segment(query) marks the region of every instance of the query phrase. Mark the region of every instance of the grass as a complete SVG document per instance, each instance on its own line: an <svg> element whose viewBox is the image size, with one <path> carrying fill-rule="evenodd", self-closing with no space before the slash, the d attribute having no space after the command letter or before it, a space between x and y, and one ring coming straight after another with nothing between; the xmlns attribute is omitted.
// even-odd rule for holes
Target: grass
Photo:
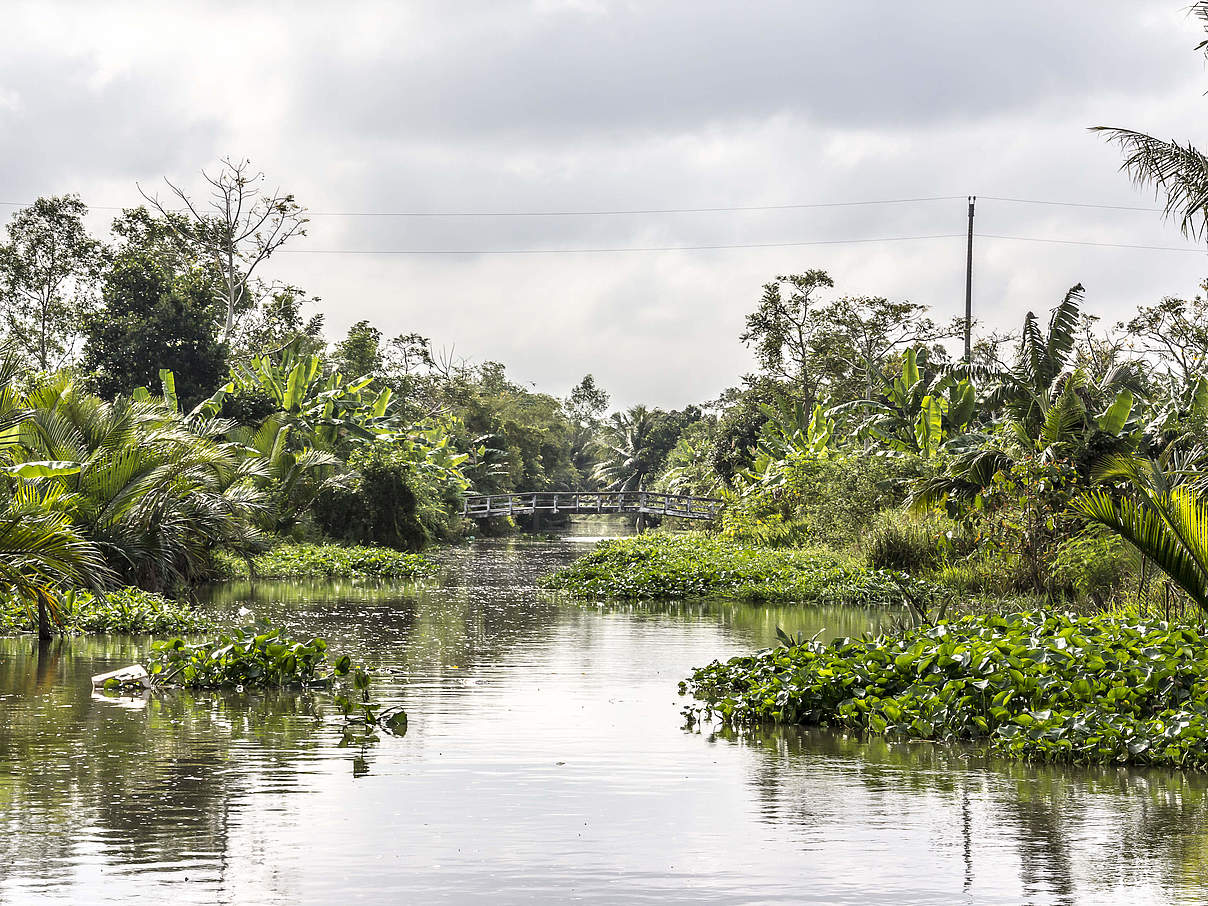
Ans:
<svg viewBox="0 0 1208 906"><path fill-rule="evenodd" d="M1208 767L1208 640L1196 626L1105 615L1085 617L1039 612L1009 616L971 616L878 637L782 647L699 668L679 689L701 703L686 710L691 719L717 717L734 727L765 723L820 725L861 733L925 740L982 742L994 753L1037 760L1091 763L1136 763L1200 769Z"/></svg>
<svg viewBox="0 0 1208 906"><path fill-rule="evenodd" d="M137 588L122 588L99 596L83 590L69 591L61 600L62 631L75 633L149 633L192 632L205 628L208 624L187 605ZM36 630L36 619L21 603L9 600L0 605L0 632L23 632Z"/></svg>
<svg viewBox="0 0 1208 906"><path fill-rule="evenodd" d="M756 547L701 533L652 534L601 542L594 550L571 565L542 580L543 586L582 597L660 600L702 597L727 597L745 601L775 603L864 604L901 603L902 595L889 572L869 569L855 560L829 551Z"/></svg>
<svg viewBox="0 0 1208 906"><path fill-rule="evenodd" d="M410 579L427 572L432 566L431 561L421 554L401 552L389 548L324 544L283 544L253 558L250 570L246 561L228 555L217 558L216 566L219 578L336 579L388 580Z"/></svg>

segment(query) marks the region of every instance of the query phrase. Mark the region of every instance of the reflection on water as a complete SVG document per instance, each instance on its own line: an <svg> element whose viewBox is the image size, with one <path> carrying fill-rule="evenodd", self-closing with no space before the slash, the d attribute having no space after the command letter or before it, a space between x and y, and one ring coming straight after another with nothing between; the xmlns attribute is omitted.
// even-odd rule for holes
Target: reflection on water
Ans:
<svg viewBox="0 0 1208 906"><path fill-rule="evenodd" d="M327 696L158 694L145 701L99 701L87 686L89 675L137 661L147 640L81 637L41 646L31 639L0 639L0 903L110 903L141 896L177 903L354 902L1073 903L1203 902L1208 877L1208 781L1166 772L1062 769L989 760L974 750L848 739L812 730L741 734L683 730L675 687L693 666L772 643L776 626L809 634L854 635L873 626L870 613L851 609L764 608L722 604L585 608L536 592L533 580L583 551L581 542L486 541L444 552L440 576L401 588L285 583L234 584L214 591L207 606L231 620L245 607L300 634L320 634L381 671L380 699L409 709L407 737L347 748Z"/></svg>

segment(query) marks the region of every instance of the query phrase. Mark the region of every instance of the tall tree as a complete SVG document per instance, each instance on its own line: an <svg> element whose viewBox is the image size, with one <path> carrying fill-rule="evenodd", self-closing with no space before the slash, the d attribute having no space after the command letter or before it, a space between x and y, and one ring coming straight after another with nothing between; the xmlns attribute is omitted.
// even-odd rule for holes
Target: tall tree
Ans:
<svg viewBox="0 0 1208 906"><path fill-rule="evenodd" d="M320 303L320 299L309 297L301 288L288 284L269 291L257 309L240 320L230 340L231 358L243 360L275 350L297 340L307 354L320 351L326 346L321 333L324 319L322 312L306 318L303 312L304 306Z"/></svg>
<svg viewBox="0 0 1208 906"><path fill-rule="evenodd" d="M597 385L593 375L589 373L573 388L564 405L571 419L582 425L593 427L598 424L600 417L607 409L610 398L608 393Z"/></svg>
<svg viewBox="0 0 1208 906"><path fill-rule="evenodd" d="M826 397L835 402L871 397L878 383L877 376L895 354L906 348L932 344L960 333L960 324L940 328L926 315L927 307L910 301L892 301L879 297L843 297L825 303L815 297L819 290L835 286L826 271L810 270L802 274L781 276L765 286L758 308L748 316L742 341L755 349L764 376L788 385L804 402ZM934 350L942 356L942 347Z"/></svg>
<svg viewBox="0 0 1208 906"><path fill-rule="evenodd" d="M7 227L8 241L0 245L0 316L7 339L40 370L52 370L68 362L72 356L82 313L89 307L103 265L104 251L102 244L90 236L83 222L88 209L77 195L44 197L15 213Z"/></svg>
<svg viewBox="0 0 1208 906"><path fill-rule="evenodd" d="M140 188L140 192L177 232L180 239L194 247L200 256L213 263L221 276L221 295L225 304L224 339L230 339L238 318L258 304L254 278L258 267L292 237L305 235L306 213L292 195L277 189L267 193L262 188L265 178L263 172L253 171L247 159L235 160L229 157L222 159L217 173L201 172L209 188L208 202L195 200L181 188L165 178L173 196L184 208L183 216Z"/></svg>
<svg viewBox="0 0 1208 906"><path fill-rule="evenodd" d="M814 296L819 290L833 288L833 279L824 270L812 269L802 274L776 276L776 280L765 284L759 305L746 319L746 329L739 338L745 345L754 346L760 367L766 374L795 386L805 399L816 397L820 377L813 369Z"/></svg>
<svg viewBox="0 0 1208 906"><path fill-rule="evenodd" d="M157 388L161 367L174 371L176 394L187 409L206 398L222 381L226 371L226 349L217 337L211 282L204 270L194 269L176 275L150 252L135 248L119 253L104 278L101 306L84 321L85 348L83 369L91 375L99 394L106 398L142 387Z"/></svg>
<svg viewBox="0 0 1208 906"><path fill-rule="evenodd" d="M572 461L576 469L585 476L589 475L594 467L594 440L601 423L601 418L609 403L609 394L597 385L593 376L589 373L575 386L563 404L572 424L570 443Z"/></svg>

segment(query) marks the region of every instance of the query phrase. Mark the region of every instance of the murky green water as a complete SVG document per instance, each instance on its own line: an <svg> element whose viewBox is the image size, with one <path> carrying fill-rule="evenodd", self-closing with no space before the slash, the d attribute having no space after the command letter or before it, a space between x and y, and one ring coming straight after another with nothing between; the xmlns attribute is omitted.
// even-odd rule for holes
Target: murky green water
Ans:
<svg viewBox="0 0 1208 906"><path fill-rule="evenodd" d="M411 713L407 736L347 747L325 697L164 695L144 705L116 704L92 696L87 676L135 661L145 642L118 638L71 638L40 651L31 639L0 639L0 903L239 903L1074 903L1198 903L1208 900L1208 780L1159 772L1065 770L986 761L974 755L925 745L861 743L818 732L779 732L743 739L682 730L676 684L692 666L771 643L776 627L852 635L870 625L866 612L697 605L599 610L544 598L532 581L583 550L580 542L487 542L443 553L447 569L424 586L392 590L266 583L220 589L212 606L232 614L243 606L304 633L321 634L385 672L381 697Z"/></svg>

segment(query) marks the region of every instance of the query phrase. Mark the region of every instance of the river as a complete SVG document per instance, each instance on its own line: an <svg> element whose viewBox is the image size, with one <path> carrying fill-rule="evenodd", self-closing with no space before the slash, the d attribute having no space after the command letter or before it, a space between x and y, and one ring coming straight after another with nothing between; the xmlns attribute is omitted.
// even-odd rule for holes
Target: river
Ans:
<svg viewBox="0 0 1208 906"><path fill-rule="evenodd" d="M378 698L405 706L411 718L406 736L347 741L327 696L165 693L145 702L104 700L89 689L88 676L137 661L148 640L114 636L68 638L41 649L30 638L0 639L0 903L116 903L229 904L302 903L831 903L1202 903L1208 883L1208 781L1163 771L1066 769L989 760L972 751L903 742L861 741L816 731L783 731L743 736L684 727L676 687L694 665L773 644L776 626L829 636L855 634L873 626L874 615L859 609L763 608L724 603L596 608L554 598L535 589L535 579L586 550L583 537L486 541L439 551L441 573L419 584L387 588L351 584L239 583L212 590L205 606L230 618L244 608L303 635L317 634L379 671Z"/></svg>

